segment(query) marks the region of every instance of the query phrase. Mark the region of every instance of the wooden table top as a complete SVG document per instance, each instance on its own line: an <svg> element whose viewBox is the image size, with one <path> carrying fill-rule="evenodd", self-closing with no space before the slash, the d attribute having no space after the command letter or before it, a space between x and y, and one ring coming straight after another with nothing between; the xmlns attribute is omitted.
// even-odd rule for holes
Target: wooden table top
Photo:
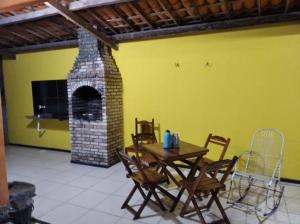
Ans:
<svg viewBox="0 0 300 224"><path fill-rule="evenodd" d="M180 148L178 149L164 149L162 143L146 144L142 146L145 150L147 150L152 153L165 160L174 160L185 159L194 157L198 157L200 155L205 155L209 150L205 148L201 147L182 141L180 141Z"/></svg>

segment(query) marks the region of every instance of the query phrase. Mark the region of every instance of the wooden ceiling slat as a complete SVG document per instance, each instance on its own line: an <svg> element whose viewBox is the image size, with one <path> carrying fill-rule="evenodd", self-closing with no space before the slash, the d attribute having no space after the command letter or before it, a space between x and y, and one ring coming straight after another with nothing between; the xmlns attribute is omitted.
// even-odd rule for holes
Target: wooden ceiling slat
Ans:
<svg viewBox="0 0 300 224"><path fill-rule="evenodd" d="M51 32L49 28L45 28L44 26L40 25L39 26L36 22L32 28L32 29L36 29L35 28L41 31L42 32L43 32L52 37L56 39L56 40L60 40L60 41L64 40L64 39L60 37L61 36L54 34L56 33Z"/></svg>
<svg viewBox="0 0 300 224"><path fill-rule="evenodd" d="M11 43L10 42L0 38L0 41L1 45L7 46L10 47L11 45Z"/></svg>
<svg viewBox="0 0 300 224"><path fill-rule="evenodd" d="M150 28L154 28L154 25L147 19L146 15L145 15L137 4L133 2L134 3L130 3L128 4L131 9L145 21Z"/></svg>
<svg viewBox="0 0 300 224"><path fill-rule="evenodd" d="M286 0L285 6L284 13L288 13L290 4L290 0Z"/></svg>
<svg viewBox="0 0 300 224"><path fill-rule="evenodd" d="M120 17L125 24L129 26L128 27L132 30L135 30L135 25L123 15L123 13L115 6L110 6L110 9L119 17Z"/></svg>
<svg viewBox="0 0 300 224"><path fill-rule="evenodd" d="M8 47L14 47L24 45L24 43L27 44L28 42L23 39L19 38L21 37L16 36L11 33L7 32L7 30L1 30L0 28L0 33L1 39L5 41L11 45Z"/></svg>
<svg viewBox="0 0 300 224"><path fill-rule="evenodd" d="M101 7L98 11L97 9L98 14L102 15L105 20L115 28L116 28L117 25L124 25L124 23L121 18L118 18L116 14L114 14L112 10L107 6L105 7Z"/></svg>
<svg viewBox="0 0 300 224"><path fill-rule="evenodd" d="M33 43L34 40L30 38L29 38L25 35L23 30L21 31L22 30L18 27L14 26L14 27L7 28L5 29L9 34L10 32L13 36L17 36L18 38L23 40L24 41L26 42L24 43Z"/></svg>
<svg viewBox="0 0 300 224"><path fill-rule="evenodd" d="M103 25L103 26L108 28L112 33L117 34L117 31L113 28L115 27L113 27L102 18L98 13L91 10L87 10L87 14L88 13L99 23Z"/></svg>
<svg viewBox="0 0 300 224"><path fill-rule="evenodd" d="M75 25L64 18L60 16L55 16L57 17L52 17L46 20L49 22L55 26L53 27L57 27L57 29L62 30L66 32L71 35L77 32L76 29Z"/></svg>
<svg viewBox="0 0 300 224"><path fill-rule="evenodd" d="M200 21L203 20L203 19L199 11L199 8L195 1L196 0L190 0L191 4L194 9L195 13L198 17Z"/></svg>
<svg viewBox="0 0 300 224"><path fill-rule="evenodd" d="M157 20L169 19L170 17L170 16L166 10L164 10L156 0L147 0L147 2L149 5L153 13L158 13L157 16ZM164 13L159 13L162 12Z"/></svg>
<svg viewBox="0 0 300 224"><path fill-rule="evenodd" d="M44 41L45 40L49 39L48 38L39 32L38 33L37 29L31 28L30 25L26 24L24 24L23 23L22 28L24 28L25 31L31 34Z"/></svg>
<svg viewBox="0 0 300 224"><path fill-rule="evenodd" d="M162 7L165 12L167 12L168 16L173 20L176 25L180 25L178 24L180 23L176 17L165 3L161 0L157 0L157 1L161 7Z"/></svg>
<svg viewBox="0 0 300 224"><path fill-rule="evenodd" d="M138 2L137 0L137 5L140 7L141 11L142 11L146 14L144 15L148 15L150 21L155 24L155 22L160 18L157 16L152 16L150 15L153 11L149 4L146 0L139 0Z"/></svg>
<svg viewBox="0 0 300 224"><path fill-rule="evenodd" d="M261 16L261 0L257 0L258 16Z"/></svg>
<svg viewBox="0 0 300 224"><path fill-rule="evenodd" d="M229 4L228 0L222 0L222 4L221 7L224 8L224 12L227 18L230 19L231 17L229 8Z"/></svg>
<svg viewBox="0 0 300 224"><path fill-rule="evenodd" d="M192 6L191 2L188 0L182 0L180 1L182 6L183 6L184 9L185 7L185 11L187 15L194 18L195 17L196 17L194 9ZM181 16L184 17L185 17L185 15Z"/></svg>
<svg viewBox="0 0 300 224"><path fill-rule="evenodd" d="M86 22L76 14L70 11L66 8L54 0L48 0L47 4L57 9L60 13L61 14L69 20L71 21L78 26L83 28L85 29L96 36L96 37L106 45L116 50L118 49L118 46L105 34L100 32L96 29L94 29L91 25Z"/></svg>

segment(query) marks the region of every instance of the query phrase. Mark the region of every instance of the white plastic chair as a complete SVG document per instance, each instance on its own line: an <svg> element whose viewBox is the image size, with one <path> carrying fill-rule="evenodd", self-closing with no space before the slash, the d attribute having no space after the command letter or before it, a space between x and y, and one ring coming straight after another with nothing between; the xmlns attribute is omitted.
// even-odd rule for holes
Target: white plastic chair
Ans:
<svg viewBox="0 0 300 224"><path fill-rule="evenodd" d="M282 161L283 161L284 135L279 130L270 128L264 128L262 129L258 129L253 135L249 150L242 153L239 157L238 163L236 165L231 180L230 189L228 197L228 202L241 208L247 208L248 212L255 211L258 215L267 216L274 212L279 205L283 194L284 188L281 184L280 180Z"/></svg>

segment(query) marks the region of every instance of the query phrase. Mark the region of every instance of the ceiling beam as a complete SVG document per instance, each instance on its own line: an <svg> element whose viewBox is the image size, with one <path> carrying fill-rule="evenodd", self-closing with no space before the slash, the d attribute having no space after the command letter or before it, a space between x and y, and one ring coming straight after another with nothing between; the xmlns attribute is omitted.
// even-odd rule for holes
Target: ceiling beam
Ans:
<svg viewBox="0 0 300 224"><path fill-rule="evenodd" d="M221 30L225 30L230 28L247 27L259 25L264 24L268 24L282 22L292 21L296 20L300 20L300 12L294 12L292 13L263 16L257 17L253 17L240 19L236 19L221 21L204 23L191 25L180 26L168 28L164 28L144 31L113 35L111 36L113 40L118 41L123 41L141 39L145 39L169 36L183 34L192 34L201 32L205 32Z"/></svg>
<svg viewBox="0 0 300 224"><path fill-rule="evenodd" d="M65 7L55 0L48 0L46 4L55 8L59 11L60 14L73 23L82 28L95 35L95 36L98 40L103 42L106 45L116 50L118 50L118 48L117 44L113 41L105 34L99 31L83 19L76 14L69 10Z"/></svg>
<svg viewBox="0 0 300 224"><path fill-rule="evenodd" d="M18 10L27 6L39 3L45 2L47 0L1 0L0 3L0 13L8 12L11 11Z"/></svg>
<svg viewBox="0 0 300 224"><path fill-rule="evenodd" d="M1 58L5 60L16 60L16 54L15 53L7 52L1 52L0 50L0 61L1 59Z"/></svg>
<svg viewBox="0 0 300 224"><path fill-rule="evenodd" d="M67 48L74 47L78 46L78 40L68 40L64 41L55 42L40 44L23 46L21 47L8 48L4 49L0 49L0 55L13 54L17 53L34 51L41 50L57 49L62 48Z"/></svg>
<svg viewBox="0 0 300 224"><path fill-rule="evenodd" d="M9 41L2 39L0 39L0 44L3 45L7 46L11 46L11 43Z"/></svg>
<svg viewBox="0 0 300 224"><path fill-rule="evenodd" d="M52 8L48 8L20 14L19 15L11 16L3 18L0 19L0 25L8 25L17 23L21 23L25 22L44 18L57 15L60 13L56 9L51 7ZM133 1L134 0L77 0L79 1L71 2L68 6L69 10L71 11L75 11L96 7L121 3ZM6 0L9 1L11 0Z"/></svg>

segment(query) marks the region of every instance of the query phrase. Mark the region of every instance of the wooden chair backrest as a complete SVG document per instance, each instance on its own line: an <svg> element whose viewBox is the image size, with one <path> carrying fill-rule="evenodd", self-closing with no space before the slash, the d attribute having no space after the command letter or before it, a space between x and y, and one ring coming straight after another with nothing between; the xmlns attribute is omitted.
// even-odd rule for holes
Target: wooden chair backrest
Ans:
<svg viewBox="0 0 300 224"><path fill-rule="evenodd" d="M139 121L136 117L135 120L135 135L139 135L144 137L144 140L150 139L149 140L153 141L151 142L157 142L155 134L155 130L154 119L150 120L152 121L141 120Z"/></svg>
<svg viewBox="0 0 300 224"><path fill-rule="evenodd" d="M218 145L222 147L222 150L220 155L219 160L223 160L226 153L228 147L231 140L230 138L225 138L221 136L214 135L210 133L205 143L204 148L205 148L209 149L209 145L212 144Z"/></svg>
<svg viewBox="0 0 300 224"><path fill-rule="evenodd" d="M156 143L156 139L155 139L151 136L147 136L146 134L146 136L143 134L136 134L138 135L131 134L132 140L134 146L137 147L144 144Z"/></svg>

